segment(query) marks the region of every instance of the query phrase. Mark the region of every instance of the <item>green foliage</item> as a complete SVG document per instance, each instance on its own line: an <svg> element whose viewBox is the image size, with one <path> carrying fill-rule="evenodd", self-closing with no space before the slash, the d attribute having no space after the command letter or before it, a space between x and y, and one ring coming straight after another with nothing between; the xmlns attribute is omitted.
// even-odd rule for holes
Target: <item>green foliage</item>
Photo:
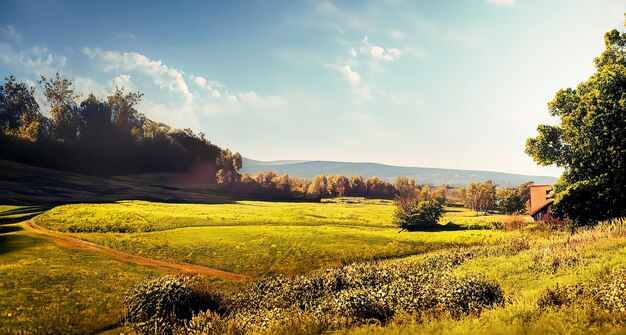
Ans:
<svg viewBox="0 0 626 335"><path fill-rule="evenodd" d="M126 310L125 323L138 334L172 334L172 329L189 319L201 310L215 312L220 312L223 298L219 292L207 292L199 289L197 282L190 277L178 275L167 275L161 277L149 278L135 285L126 296L125 301Z"/></svg>
<svg viewBox="0 0 626 335"><path fill-rule="evenodd" d="M386 323L397 314L411 314L420 319L429 316L450 315L456 318L469 314L478 315L485 309L503 305L504 296L499 284L475 275L460 277L448 276L444 270L411 262L395 261L386 263L376 262L356 264L314 272L305 276L289 277L272 277L251 283L224 297L222 307L226 310L224 314L202 313L178 331L183 334L195 334L201 330L208 334L217 334L225 331L250 334L262 332L274 333L275 328L282 328L286 320L318 320L314 328L321 332L339 329L372 322ZM169 320L174 328L179 320Z"/></svg>
<svg viewBox="0 0 626 335"><path fill-rule="evenodd" d="M28 86L24 83L18 83L14 76L10 76L5 79L5 84L0 87L0 132L10 134L32 141L36 141L44 133L47 126L47 122L39 110L39 106L34 97L34 88Z"/></svg>
<svg viewBox="0 0 626 335"><path fill-rule="evenodd" d="M445 193L445 186L432 190L428 185L422 186L417 185L414 179L403 177L398 177L394 185L396 192L395 202L396 208L394 215L394 221L402 230L413 231L437 225L444 213L444 205L446 200Z"/></svg>
<svg viewBox="0 0 626 335"><path fill-rule="evenodd" d="M529 186L532 185L532 182L528 182L523 184L516 188L500 188L496 189L496 199L497 207L502 213L507 214L518 214L526 212L526 204L530 197L530 191Z"/></svg>
<svg viewBox="0 0 626 335"><path fill-rule="evenodd" d="M398 234L391 222L394 209L390 201L341 198L322 203L279 203L247 202L217 205L163 204L130 201L111 204L88 204L61 206L34 219L56 227L73 224L80 228L81 219L93 227L111 222L132 227L148 220L154 223L153 231L129 233L82 233L73 235L150 258L177 259L260 276L259 281L229 284L230 290L214 299L214 305L185 321L175 321L174 334L317 334L328 332L359 334L442 334L544 333L599 334L619 333L624 330L624 272L604 270L623 268L626 249L626 231L617 225L605 225L579 230L575 233L534 229L527 223L525 229L507 232L489 231L468 231ZM97 333L98 329L114 327L122 314L124 292L142 277L158 275L161 270L129 265L93 251L69 249L23 231L0 235L0 288L5 293L0 300L0 329L7 333ZM464 221L466 225L506 220L503 215L480 215L463 208L449 208L442 220ZM188 281L195 295L210 292L226 283L196 279ZM388 257L394 260L359 263L315 271L322 267L353 261ZM267 276L272 273L305 274L296 277ZM4 207L4 211L17 212L20 208ZM506 299L501 300L497 290L506 292ZM549 288L557 292L541 298ZM128 334L130 328L117 330Z"/></svg>
<svg viewBox="0 0 626 335"><path fill-rule="evenodd" d="M542 165L555 164L566 168L556 187L556 201L553 207L553 213L561 218L571 219L579 226L590 225L602 220L620 220L626 217L626 181L623 172L626 168L626 98L626 34L613 30L605 35L606 48L600 56L595 59L596 71L588 80L579 84L576 89L569 88L558 92L553 100L548 104L550 114L560 118L560 124L555 126L543 125L538 126L539 136L527 140L526 151L536 162Z"/></svg>
<svg viewBox="0 0 626 335"><path fill-rule="evenodd" d="M477 212L481 211L486 212L491 209L495 209L496 197L496 189L494 183L490 180L482 183L470 183L464 190L463 194L465 207L473 210Z"/></svg>
<svg viewBox="0 0 626 335"><path fill-rule="evenodd" d="M80 103L72 80L57 74L52 78L41 77L39 83L50 108L48 119L40 110L34 98L35 89L17 81L11 76L6 78L4 85L0 86L0 149L5 159L38 166L93 175L116 175L155 172L186 172L199 165L210 167L205 171L205 182L214 182L219 169L221 181L230 182L239 180L238 172L243 161L240 154L221 149L206 139L202 133L196 135L189 129L173 129L169 126L152 121L135 109L144 94L137 92L125 92L123 88L118 88L103 101L91 94Z"/></svg>
<svg viewBox="0 0 626 335"><path fill-rule="evenodd" d="M396 212L396 221L401 229L409 231L416 231L422 228L436 225L438 223L444 212L444 207L440 202L433 200L424 200L426 201L421 201L407 212L401 211Z"/></svg>

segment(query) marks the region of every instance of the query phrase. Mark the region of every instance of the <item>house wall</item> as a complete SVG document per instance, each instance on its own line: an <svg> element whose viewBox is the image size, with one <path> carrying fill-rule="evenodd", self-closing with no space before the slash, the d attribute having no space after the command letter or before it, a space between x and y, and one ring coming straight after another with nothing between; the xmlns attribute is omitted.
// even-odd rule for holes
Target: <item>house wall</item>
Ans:
<svg viewBox="0 0 626 335"><path fill-rule="evenodd" d="M530 187L530 195L529 208L529 213L532 213L546 204L550 198L548 195L552 190L552 185L534 185Z"/></svg>

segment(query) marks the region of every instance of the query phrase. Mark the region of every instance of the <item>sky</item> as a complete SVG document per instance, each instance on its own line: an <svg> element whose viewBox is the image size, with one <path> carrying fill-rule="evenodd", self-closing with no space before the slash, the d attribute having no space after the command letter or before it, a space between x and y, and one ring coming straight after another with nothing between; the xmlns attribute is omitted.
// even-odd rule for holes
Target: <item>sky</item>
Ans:
<svg viewBox="0 0 626 335"><path fill-rule="evenodd" d="M384 163L394 165L498 171L525 174L558 176L561 170L556 167L539 167L524 153L525 139L535 136L537 124L556 124L559 120L549 116L546 105L560 88L573 87L594 73L593 59L604 50L603 34L612 29L623 29L626 0L575 1L571 0L473 0L425 1L393 0L365 1L187 1L182 3L151 1L64 1L0 0L0 76L12 75L34 86L39 76L52 77L57 71L74 81L76 89L86 97L90 92L104 99L116 86L145 93L138 110L153 120L203 133L215 144L258 160L325 160ZM39 92L37 98L46 113L45 101Z"/></svg>

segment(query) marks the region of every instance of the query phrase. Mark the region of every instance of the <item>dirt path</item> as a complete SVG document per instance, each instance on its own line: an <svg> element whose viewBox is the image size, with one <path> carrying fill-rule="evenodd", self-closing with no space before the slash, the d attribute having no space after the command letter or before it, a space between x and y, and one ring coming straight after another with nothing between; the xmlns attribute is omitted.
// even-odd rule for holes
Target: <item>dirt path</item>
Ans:
<svg viewBox="0 0 626 335"><path fill-rule="evenodd" d="M249 278L243 275L228 272L193 264L178 262L170 262L151 259L134 255L119 251L69 236L63 233L49 230L39 226L31 220L26 220L24 224L25 229L50 239L64 246L77 249L89 250L93 250L105 253L123 261L143 265L152 266L189 274L197 274L217 276L234 281L247 281Z"/></svg>

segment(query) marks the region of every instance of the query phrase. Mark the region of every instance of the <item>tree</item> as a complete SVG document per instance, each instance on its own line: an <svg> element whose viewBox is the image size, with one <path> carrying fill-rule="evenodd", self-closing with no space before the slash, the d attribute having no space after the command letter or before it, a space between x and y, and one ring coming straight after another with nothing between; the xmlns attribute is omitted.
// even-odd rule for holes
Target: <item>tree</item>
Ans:
<svg viewBox="0 0 626 335"><path fill-rule="evenodd" d="M538 135L527 140L525 152L541 165L556 165L566 169L555 186L556 197L552 212L556 217L571 219L577 226L594 224L599 221L623 220L626 215L626 176L624 172L626 168L626 34L613 30L605 34L605 49L601 55L594 60L596 71L588 80L581 83L575 88L560 89L548 106L549 114L560 119L559 125L541 125L537 127Z"/></svg>
<svg viewBox="0 0 626 335"><path fill-rule="evenodd" d="M90 142L97 141L102 143L103 142L110 141L116 134L113 133L113 129L111 121L111 107L104 101L100 101L91 93L80 105L79 112L81 123L81 137Z"/></svg>
<svg viewBox="0 0 626 335"><path fill-rule="evenodd" d="M497 206L500 211L505 214L515 214L524 211L525 207L525 203L522 199L521 195L517 188L507 187L509 188L500 188L496 190Z"/></svg>
<svg viewBox="0 0 626 335"><path fill-rule="evenodd" d="M230 150L226 149L227 150L222 150L218 158L216 158L216 163L218 167L217 175L217 179L218 183L228 184L239 181L241 177L239 171L242 166L242 157L239 152L232 154Z"/></svg>
<svg viewBox="0 0 626 335"><path fill-rule="evenodd" d="M355 176L350 177L350 190L349 194L353 196L362 196L364 195L366 191L366 187L365 182L362 176L358 175L353 175Z"/></svg>
<svg viewBox="0 0 626 335"><path fill-rule="evenodd" d="M394 214L394 221L402 230L414 231L436 225L444 213L445 196L441 195L441 188L437 188L433 190L427 185L421 187L417 185L414 179L405 177L398 177L394 184L396 195L394 199L396 207Z"/></svg>
<svg viewBox="0 0 626 335"><path fill-rule="evenodd" d="M274 171L261 171L256 174L255 179L260 185L267 187L272 187L273 185L273 180L277 177L277 173Z"/></svg>
<svg viewBox="0 0 626 335"><path fill-rule="evenodd" d="M396 191L395 202L396 206L398 210L403 213L407 213L411 211L414 206L421 200L424 200L419 196L421 196L420 187L416 183L415 179L406 177L400 177L402 176L396 178L394 185Z"/></svg>
<svg viewBox="0 0 626 335"><path fill-rule="evenodd" d="M277 189L286 193L292 192L291 191L290 179L287 174L283 174L283 175L275 177L272 180L272 184L275 185L276 189Z"/></svg>
<svg viewBox="0 0 626 335"><path fill-rule="evenodd" d="M342 175L329 175L328 178L328 192L333 196L345 196L350 188L350 183L348 178Z"/></svg>
<svg viewBox="0 0 626 335"><path fill-rule="evenodd" d="M63 77L57 72L55 78L48 79L41 75L39 82L43 87L44 91L43 93L50 105L50 112L53 131L58 141L65 142L71 142L77 139L80 128L80 117L76 102L80 95L75 93L72 80Z"/></svg>
<svg viewBox="0 0 626 335"><path fill-rule="evenodd" d="M496 191L495 186L491 180L481 183L477 183L471 182L465 189L465 198L464 203L466 207L471 209L477 213L480 211L484 211L485 212L495 207L496 197Z"/></svg>
<svg viewBox="0 0 626 335"><path fill-rule="evenodd" d="M143 94L139 92L133 92L125 93L123 87L121 88L116 87L114 93L107 97L107 101L112 113L112 119L119 131L125 134L129 134L132 129L139 126L139 114L134 107L140 103Z"/></svg>
<svg viewBox="0 0 626 335"><path fill-rule="evenodd" d="M316 175L313 179L309 187L308 186L307 194L311 197L316 198L320 198L328 196L328 183L326 175L322 174L323 175Z"/></svg>
<svg viewBox="0 0 626 335"><path fill-rule="evenodd" d="M15 77L11 76L5 78L5 84L0 87L0 129L3 134L9 134L35 141L41 136L45 129L45 119L39 110L39 106L34 97L34 87L29 87L26 83L16 81Z"/></svg>

